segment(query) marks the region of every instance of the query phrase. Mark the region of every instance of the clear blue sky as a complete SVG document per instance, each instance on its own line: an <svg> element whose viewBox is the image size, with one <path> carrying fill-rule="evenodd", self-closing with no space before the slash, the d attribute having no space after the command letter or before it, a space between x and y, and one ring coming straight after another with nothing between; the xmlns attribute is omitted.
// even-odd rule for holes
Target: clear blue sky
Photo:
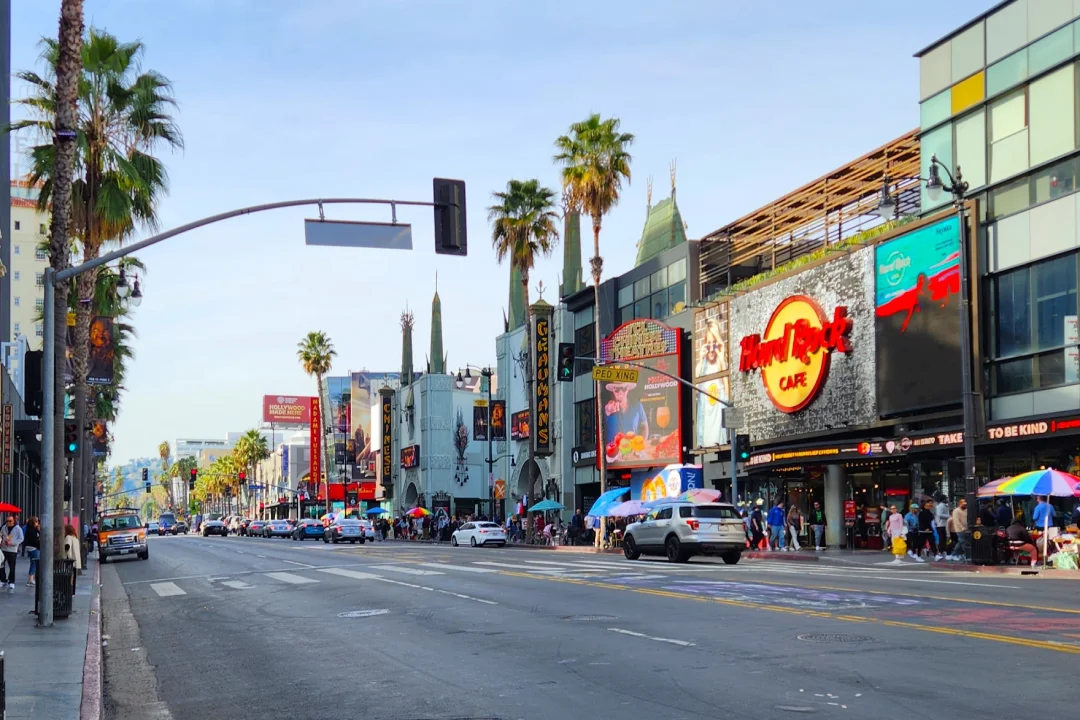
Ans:
<svg viewBox="0 0 1080 720"><path fill-rule="evenodd" d="M340 353L333 371L396 369L400 364L399 314L406 304L415 310L418 363L426 354L436 270L450 365L491 363L507 300L508 270L495 264L483 207L509 178L536 178L557 188L558 174L551 161L553 139L593 110L622 118L624 129L635 134L633 180L600 236L607 276L629 270L645 216L646 177L654 176L654 199L667 195L669 162L677 159L679 205L694 239L918 125L918 66L913 53L991 6L991 0L912 0L901 7L864 0L689 0L660 4L643 0L547 0L543 2L386 0L87 0L87 22L127 40L139 38L148 46L144 62L174 82L187 150L167 158L172 191L159 210L164 228L237 207L282 199L346 196L428 199L433 176L459 177L468 182L470 253L467 259L434 256L430 210L401 212L415 227L412 254L304 247L302 221L316 211L283 211L219 224L141 253L150 268L135 321L139 332L111 462L155 454L158 442L179 437L217 437L258 424L262 394L311 394L313 385L296 363L295 344L309 330L326 330ZM37 67L38 37L56 34L59 0L13 0L13 68ZM385 211L338 208L330 218L389 220ZM556 289L562 249L533 276Z"/></svg>

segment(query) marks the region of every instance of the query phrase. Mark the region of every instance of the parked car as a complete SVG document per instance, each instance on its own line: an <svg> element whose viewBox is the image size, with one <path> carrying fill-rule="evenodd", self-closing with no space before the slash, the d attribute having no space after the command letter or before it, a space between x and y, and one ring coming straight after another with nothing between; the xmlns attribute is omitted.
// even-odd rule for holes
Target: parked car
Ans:
<svg viewBox="0 0 1080 720"><path fill-rule="evenodd" d="M291 537L293 529L293 524L287 520L270 520L262 529L263 536L268 538L279 537Z"/></svg>
<svg viewBox="0 0 1080 720"><path fill-rule="evenodd" d="M159 523L156 521L150 521L145 524L145 528L147 535L152 534L157 534L159 531Z"/></svg>
<svg viewBox="0 0 1080 720"><path fill-rule="evenodd" d="M202 525L201 533L203 537L207 537L210 535L218 535L224 537L228 534L227 528L223 521L219 520L207 520Z"/></svg>
<svg viewBox="0 0 1080 720"><path fill-rule="evenodd" d="M268 521L259 519L254 519L249 524L247 528L247 535L253 537L263 537L263 530Z"/></svg>
<svg viewBox="0 0 1080 720"><path fill-rule="evenodd" d="M363 544L365 541L364 531L359 520L343 518L336 519L324 529L323 539L326 544L332 542L336 544L344 541Z"/></svg>
<svg viewBox="0 0 1080 720"><path fill-rule="evenodd" d="M376 533L374 524L371 520L365 519L358 520L363 528L365 539L372 542L376 541Z"/></svg>
<svg viewBox="0 0 1080 720"><path fill-rule="evenodd" d="M295 524L292 535L294 540L304 540L310 538L318 539L323 537L324 531L322 523L316 519L306 518L308 519L302 519Z"/></svg>
<svg viewBox="0 0 1080 720"><path fill-rule="evenodd" d="M458 546L466 543L474 547L490 545L504 546L507 541L505 529L493 522L478 521L476 522L468 522L463 525L451 535L451 545Z"/></svg>
<svg viewBox="0 0 1080 720"><path fill-rule="evenodd" d="M743 522L734 506L725 503L697 504L674 502L653 509L641 522L633 523L626 528L623 541L624 556L630 560L636 560L642 555L665 555L669 562L678 563L685 562L694 555L719 555L726 564L737 564L746 546L746 536Z"/></svg>
<svg viewBox="0 0 1080 720"><path fill-rule="evenodd" d="M238 523L237 534L240 536L245 536L248 534L247 530L252 520L245 518Z"/></svg>
<svg viewBox="0 0 1080 720"><path fill-rule="evenodd" d="M170 533L173 535L185 534L186 535L189 531L189 527L186 521L182 520L177 520L175 524L170 528Z"/></svg>

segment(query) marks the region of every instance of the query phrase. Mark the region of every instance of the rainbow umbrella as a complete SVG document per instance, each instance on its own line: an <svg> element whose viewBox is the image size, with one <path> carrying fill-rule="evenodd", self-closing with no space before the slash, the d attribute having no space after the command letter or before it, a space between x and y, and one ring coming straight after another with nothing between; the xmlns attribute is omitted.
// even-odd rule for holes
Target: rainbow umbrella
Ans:
<svg viewBox="0 0 1080 720"><path fill-rule="evenodd" d="M430 511L425 508L421 507L415 507L406 512L406 515L414 518L428 516L432 514Z"/></svg>
<svg viewBox="0 0 1080 720"><path fill-rule="evenodd" d="M639 500L629 500L609 508L606 515L613 517L627 517L645 514L648 512L648 508Z"/></svg>
<svg viewBox="0 0 1080 720"><path fill-rule="evenodd" d="M688 502L698 504L704 504L717 502L722 499L722 494L719 490L706 488L692 488L679 495L677 499L683 502Z"/></svg>
<svg viewBox="0 0 1080 720"><path fill-rule="evenodd" d="M1080 478L1058 470L1045 469L1026 472L1012 477L1002 478L987 484L978 490L978 497L984 497L1023 495L1037 495L1067 497L1080 496Z"/></svg>

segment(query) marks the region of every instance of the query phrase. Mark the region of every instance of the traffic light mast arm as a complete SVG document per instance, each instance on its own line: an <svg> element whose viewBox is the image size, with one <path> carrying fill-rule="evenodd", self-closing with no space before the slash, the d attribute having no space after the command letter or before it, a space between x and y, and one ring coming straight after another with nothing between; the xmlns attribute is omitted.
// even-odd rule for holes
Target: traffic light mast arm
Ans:
<svg viewBox="0 0 1080 720"><path fill-rule="evenodd" d="M592 358L579 358L582 359L592 360L595 366L600 367L627 365L632 366L654 373L661 374L682 384L729 408L734 407L733 404L718 397L698 387L692 383L682 378L659 369L631 361L625 360L620 360L607 363L602 363Z"/></svg>

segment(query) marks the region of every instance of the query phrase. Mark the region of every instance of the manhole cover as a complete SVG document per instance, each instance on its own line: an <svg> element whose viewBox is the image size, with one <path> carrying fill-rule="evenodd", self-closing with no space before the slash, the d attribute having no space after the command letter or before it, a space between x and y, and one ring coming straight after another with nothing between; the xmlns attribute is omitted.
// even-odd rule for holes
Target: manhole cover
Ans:
<svg viewBox="0 0 1080 720"><path fill-rule="evenodd" d="M573 621L593 621L597 622L604 621L610 621L619 620L618 616L608 615L571 615L563 618L564 620Z"/></svg>
<svg viewBox="0 0 1080 720"><path fill-rule="evenodd" d="M814 633L798 635L797 639L802 641L822 643L856 643L875 642L874 638L867 636L836 633Z"/></svg>
<svg viewBox="0 0 1080 720"><path fill-rule="evenodd" d="M338 618L364 618L382 615L389 614L389 609L372 609L370 610L357 610L338 613Z"/></svg>

